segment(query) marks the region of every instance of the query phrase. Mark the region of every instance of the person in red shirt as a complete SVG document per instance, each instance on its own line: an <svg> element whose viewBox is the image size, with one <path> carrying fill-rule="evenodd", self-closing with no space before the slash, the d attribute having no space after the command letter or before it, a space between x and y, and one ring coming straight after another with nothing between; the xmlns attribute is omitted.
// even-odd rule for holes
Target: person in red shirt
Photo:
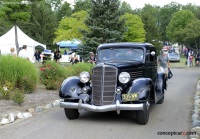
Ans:
<svg viewBox="0 0 200 139"><path fill-rule="evenodd" d="M193 58L194 58L192 54L189 56L190 67L194 66L193 65Z"/></svg>

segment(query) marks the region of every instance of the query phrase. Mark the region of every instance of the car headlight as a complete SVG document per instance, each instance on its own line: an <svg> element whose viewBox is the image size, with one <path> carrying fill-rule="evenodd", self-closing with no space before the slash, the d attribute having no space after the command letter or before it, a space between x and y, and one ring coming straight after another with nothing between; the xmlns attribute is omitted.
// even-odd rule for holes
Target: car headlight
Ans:
<svg viewBox="0 0 200 139"><path fill-rule="evenodd" d="M124 84L128 82L129 80L130 82L130 74L126 72L121 72L119 75L119 81Z"/></svg>
<svg viewBox="0 0 200 139"><path fill-rule="evenodd" d="M84 71L85 72L81 72L79 77L81 82L83 83L87 83L90 79L90 74L88 72Z"/></svg>

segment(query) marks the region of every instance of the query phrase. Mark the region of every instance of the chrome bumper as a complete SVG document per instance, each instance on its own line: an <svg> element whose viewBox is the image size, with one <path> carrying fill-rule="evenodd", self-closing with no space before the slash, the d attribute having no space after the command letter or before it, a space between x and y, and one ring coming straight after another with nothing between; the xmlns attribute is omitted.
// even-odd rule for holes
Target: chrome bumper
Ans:
<svg viewBox="0 0 200 139"><path fill-rule="evenodd" d="M93 105L85 104L82 103L82 100L79 100L79 103L68 102L60 101L60 106L61 108L78 109L79 111L83 109L88 111L99 112L116 111L117 111L118 114L120 114L120 111L123 110L143 110L143 105L146 105L144 104L143 103L139 104L120 104L118 100L117 99L116 104L107 105L101 106L97 106ZM149 106L149 103L146 103L147 106L148 104Z"/></svg>

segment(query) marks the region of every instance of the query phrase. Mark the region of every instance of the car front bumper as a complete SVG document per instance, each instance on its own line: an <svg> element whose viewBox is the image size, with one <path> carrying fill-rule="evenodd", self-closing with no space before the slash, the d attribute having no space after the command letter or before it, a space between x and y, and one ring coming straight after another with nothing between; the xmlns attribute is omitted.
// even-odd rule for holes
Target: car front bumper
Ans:
<svg viewBox="0 0 200 139"><path fill-rule="evenodd" d="M180 61L180 59L178 58L169 58L169 61Z"/></svg>
<svg viewBox="0 0 200 139"><path fill-rule="evenodd" d="M72 102L68 102L60 101L60 107L63 108L74 109L78 109L79 111L83 109L88 111L99 112L118 111L117 112L119 115L120 113L120 111L123 110L142 110L144 109L144 105L147 105L148 108L149 106L150 105L148 101L146 103L134 104L120 104L118 100L117 99L116 104L107 105L101 106L97 106L88 104L84 104L83 105L82 100L78 100L80 101L77 103Z"/></svg>

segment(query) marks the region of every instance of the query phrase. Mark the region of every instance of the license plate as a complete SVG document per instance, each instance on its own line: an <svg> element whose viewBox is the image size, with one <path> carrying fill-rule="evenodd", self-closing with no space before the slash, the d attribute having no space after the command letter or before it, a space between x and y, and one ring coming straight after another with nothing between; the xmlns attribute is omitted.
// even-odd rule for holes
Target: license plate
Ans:
<svg viewBox="0 0 200 139"><path fill-rule="evenodd" d="M134 94L122 94L122 101L124 102L131 101L138 100L139 97L138 94L132 93Z"/></svg>

